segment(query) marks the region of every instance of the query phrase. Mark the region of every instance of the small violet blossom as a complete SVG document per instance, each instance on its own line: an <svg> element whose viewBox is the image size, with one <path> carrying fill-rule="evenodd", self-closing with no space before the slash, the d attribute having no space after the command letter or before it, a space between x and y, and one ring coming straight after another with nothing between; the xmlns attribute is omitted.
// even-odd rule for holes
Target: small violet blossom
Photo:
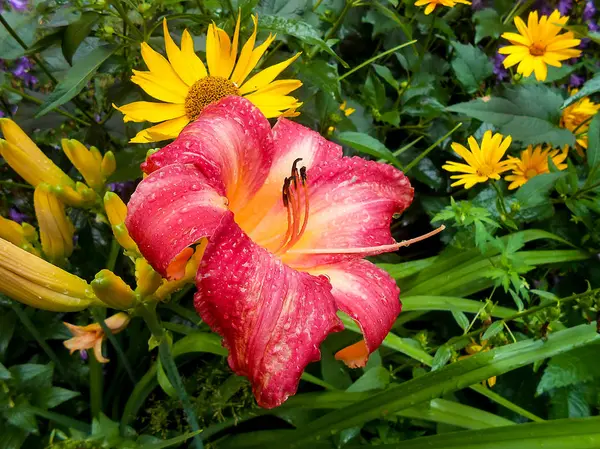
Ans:
<svg viewBox="0 0 600 449"><path fill-rule="evenodd" d="M306 127L283 118L272 128L265 116L248 99L229 95L218 103L206 106L195 121L186 126L175 141L148 157L141 167L147 176L139 184L128 205L126 227L146 259L164 277L177 280L182 274L180 268L192 255L191 245L202 242L196 251L204 251L196 277L195 307L202 319L223 338L223 344L229 351L228 364L238 374L249 378L258 404L267 408L277 407L295 392L306 364L320 359L319 347L328 334L344 329L336 311L341 310L354 319L362 329L364 339L336 354L350 366L364 366L370 353L379 347L401 310L398 287L392 277L363 257L394 251L405 244L395 242L389 229L392 217L406 209L413 200L413 189L403 173L391 166L357 157L344 157L341 147Z"/></svg>
<svg viewBox="0 0 600 449"><path fill-rule="evenodd" d="M557 8L561 14L562 16L569 14L573 6L573 0L560 0Z"/></svg>

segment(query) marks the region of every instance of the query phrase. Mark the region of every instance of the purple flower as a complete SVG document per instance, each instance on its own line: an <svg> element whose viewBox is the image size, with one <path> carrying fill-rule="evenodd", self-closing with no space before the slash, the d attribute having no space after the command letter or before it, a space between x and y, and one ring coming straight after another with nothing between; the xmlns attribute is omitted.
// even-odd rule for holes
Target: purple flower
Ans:
<svg viewBox="0 0 600 449"><path fill-rule="evenodd" d="M600 25L597 23L591 21L588 23L588 27L589 31L594 32L599 32L600 30Z"/></svg>
<svg viewBox="0 0 600 449"><path fill-rule="evenodd" d="M560 0L558 4L558 9L562 16L569 14L573 6L573 0Z"/></svg>
<svg viewBox="0 0 600 449"><path fill-rule="evenodd" d="M33 66L33 65L30 59L26 57L21 57L16 61L16 65L12 71L13 75L20 79L24 81L27 86L32 87L38 83L38 79L33 75L30 72Z"/></svg>
<svg viewBox="0 0 600 449"><path fill-rule="evenodd" d="M485 0L472 0L471 6L472 4L472 9L476 11L483 9L486 5L485 4Z"/></svg>
<svg viewBox="0 0 600 449"><path fill-rule="evenodd" d="M597 11L593 0L588 0L586 3L584 8L582 17L584 21L588 22L592 20Z"/></svg>
<svg viewBox="0 0 600 449"><path fill-rule="evenodd" d="M585 77L576 74L572 74L570 77L569 84L572 87L577 88L581 86L585 81Z"/></svg>
<svg viewBox="0 0 600 449"><path fill-rule="evenodd" d="M20 212L15 208L11 208L8 214L10 219L20 224L27 221L29 218L27 215Z"/></svg>
<svg viewBox="0 0 600 449"><path fill-rule="evenodd" d="M503 62L506 57L507 56L499 53L496 53L493 58L493 73L495 74L498 81L502 81L508 77L508 72L504 66L503 67Z"/></svg>
<svg viewBox="0 0 600 449"><path fill-rule="evenodd" d="M80 357L83 361L87 361L88 359L88 355L87 350L83 349L81 350L80 351Z"/></svg>
<svg viewBox="0 0 600 449"><path fill-rule="evenodd" d="M535 6L538 11L540 15L544 15L548 16L552 13L554 9L547 1L543 0L538 0L535 5Z"/></svg>
<svg viewBox="0 0 600 449"><path fill-rule="evenodd" d="M18 11L24 11L27 9L28 5L28 0L8 0L9 5L13 10Z"/></svg>
<svg viewBox="0 0 600 449"><path fill-rule="evenodd" d="M131 196L135 189L137 183L134 181L127 181L123 182L117 182L108 184L109 189L113 192L117 193L123 201L127 202Z"/></svg>

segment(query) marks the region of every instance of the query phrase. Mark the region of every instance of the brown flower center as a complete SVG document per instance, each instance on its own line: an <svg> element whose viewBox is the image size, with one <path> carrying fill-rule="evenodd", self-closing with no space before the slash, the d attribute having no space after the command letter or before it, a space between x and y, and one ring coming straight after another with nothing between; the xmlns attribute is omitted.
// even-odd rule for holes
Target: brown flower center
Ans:
<svg viewBox="0 0 600 449"><path fill-rule="evenodd" d="M546 46L539 43L534 43L529 47L529 51L532 56L541 56L545 54L546 50Z"/></svg>
<svg viewBox="0 0 600 449"><path fill-rule="evenodd" d="M232 95L239 96L239 89L233 82L225 78L216 76L208 76L199 80L192 85L185 100L185 109L187 117L192 121L196 119L203 109L209 104L214 103L227 96Z"/></svg>

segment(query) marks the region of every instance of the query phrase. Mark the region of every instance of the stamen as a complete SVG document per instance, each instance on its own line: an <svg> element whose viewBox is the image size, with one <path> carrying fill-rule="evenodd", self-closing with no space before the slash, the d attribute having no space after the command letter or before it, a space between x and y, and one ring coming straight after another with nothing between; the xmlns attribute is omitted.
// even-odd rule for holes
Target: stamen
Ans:
<svg viewBox="0 0 600 449"><path fill-rule="evenodd" d="M351 248L315 248L292 250L286 251L291 254L357 254L378 253L378 254L395 251L402 247L406 247L418 242L422 241L439 233L445 229L444 224L438 228L428 233L418 237L393 244L369 247Z"/></svg>

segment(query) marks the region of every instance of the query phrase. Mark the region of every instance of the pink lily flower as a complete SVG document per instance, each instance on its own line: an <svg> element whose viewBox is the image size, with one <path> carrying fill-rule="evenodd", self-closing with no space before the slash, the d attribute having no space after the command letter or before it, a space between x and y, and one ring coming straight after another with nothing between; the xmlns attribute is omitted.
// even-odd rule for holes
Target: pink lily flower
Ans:
<svg viewBox="0 0 600 449"><path fill-rule="evenodd" d="M229 365L238 374L250 378L258 404L266 408L276 407L295 393L302 373L307 364L320 359L319 345L329 333L342 330L343 326L336 314L339 309L357 321L364 334L363 351L350 351L352 366L364 366L368 356L381 344L401 310L398 286L388 274L362 258L395 250L404 244L395 242L390 233L391 218L406 209L413 199L413 189L404 174L391 166L355 157L343 157L341 147L303 126L281 117L273 128L252 102L240 97L226 97L218 103L206 107L195 121L186 127L175 141L149 157L141 167L148 176L139 184L128 206L126 225L141 252L157 271L167 278L178 278L193 251L189 247L204 238L208 239L196 278L195 306L202 319L224 339L224 345L229 351Z"/></svg>

